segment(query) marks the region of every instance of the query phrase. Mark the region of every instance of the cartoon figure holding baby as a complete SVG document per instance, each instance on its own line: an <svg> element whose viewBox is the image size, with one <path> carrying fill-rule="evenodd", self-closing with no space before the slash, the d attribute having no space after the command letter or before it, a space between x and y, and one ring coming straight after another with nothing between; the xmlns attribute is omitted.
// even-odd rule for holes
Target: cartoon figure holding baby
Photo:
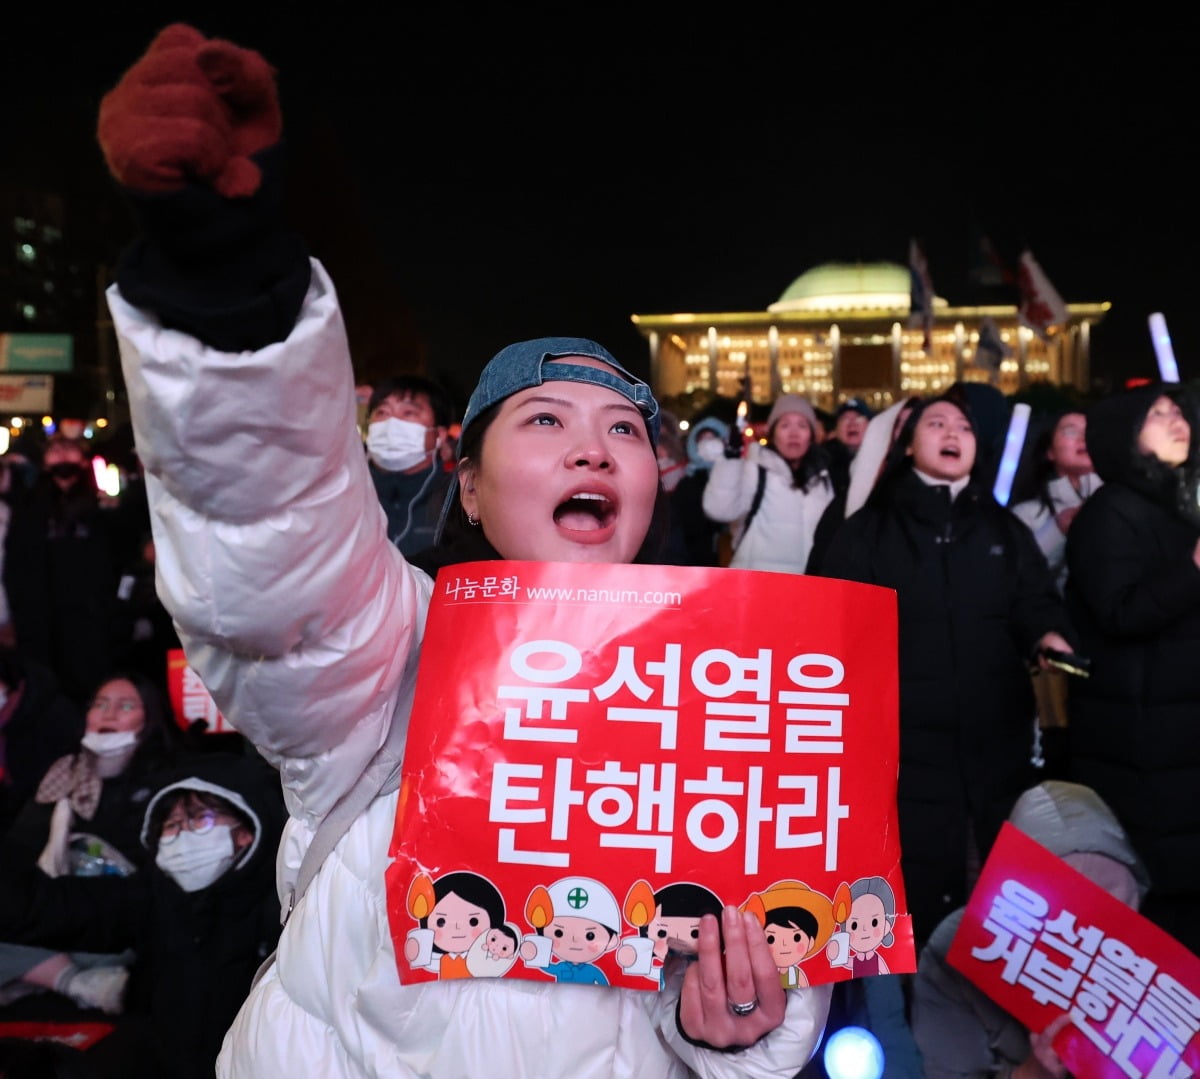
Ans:
<svg viewBox="0 0 1200 1079"><path fill-rule="evenodd" d="M419 874L410 885L407 902L409 912L419 923L418 928L409 931L405 944L405 957L411 967L436 973L440 979L504 976L515 962L518 934L515 927L505 922L505 905L502 895L490 880L472 872L463 871L446 874L434 881L426 874Z"/></svg>

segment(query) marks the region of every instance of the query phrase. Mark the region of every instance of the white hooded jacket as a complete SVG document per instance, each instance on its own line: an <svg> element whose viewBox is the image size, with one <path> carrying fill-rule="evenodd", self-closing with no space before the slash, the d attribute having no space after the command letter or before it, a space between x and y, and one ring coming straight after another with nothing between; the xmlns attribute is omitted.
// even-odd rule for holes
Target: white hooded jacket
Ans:
<svg viewBox="0 0 1200 1079"><path fill-rule="evenodd" d="M115 286L108 291L152 513L159 591L194 666L223 712L280 771L289 815L278 857L279 895L287 897L314 832L328 818L340 837L286 922L275 961L252 990L224 1043L216 1072L224 1078L469 1076L610 1077L791 1077L811 1058L823 1029L831 987L789 993L785 1024L750 1048L729 1053L691 1046L680 1033L675 1015L683 969L672 970L663 993L517 980L462 980L401 987L388 921L384 880L395 815L399 773L431 581L390 545L355 426L354 386L341 315L332 283L316 261L301 318L287 340L254 353L220 354L125 303Z"/></svg>

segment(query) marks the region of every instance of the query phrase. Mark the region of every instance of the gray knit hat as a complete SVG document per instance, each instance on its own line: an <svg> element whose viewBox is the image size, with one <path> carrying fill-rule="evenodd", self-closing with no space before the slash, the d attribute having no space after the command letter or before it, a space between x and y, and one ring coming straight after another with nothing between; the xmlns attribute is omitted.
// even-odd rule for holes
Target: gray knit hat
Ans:
<svg viewBox="0 0 1200 1079"><path fill-rule="evenodd" d="M767 425L769 431L781 416L788 413L798 413L806 419L815 437L821 429L814 408L806 398L797 394L787 393L777 398L772 407L768 416Z"/></svg>

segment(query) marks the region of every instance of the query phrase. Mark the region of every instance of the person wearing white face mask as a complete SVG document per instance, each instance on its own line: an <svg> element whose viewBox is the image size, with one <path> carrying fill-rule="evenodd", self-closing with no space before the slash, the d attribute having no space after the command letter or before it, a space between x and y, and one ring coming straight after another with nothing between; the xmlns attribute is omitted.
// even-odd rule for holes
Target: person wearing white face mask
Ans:
<svg viewBox="0 0 1200 1079"><path fill-rule="evenodd" d="M366 447L370 473L378 497L386 515L388 539L406 555L416 553L432 545L451 477L442 465L438 449L449 436L450 406L445 392L432 380L408 374L387 380L375 387L368 401Z"/></svg>
<svg viewBox="0 0 1200 1079"><path fill-rule="evenodd" d="M275 947L279 931L278 906L274 885L274 856L284 813L277 775L260 757L207 751L185 759L156 779L157 789L142 813L141 845L150 863L131 877L49 878L39 874L15 895L0 885L0 933L25 942L70 947L85 939L93 946L129 949L134 955L115 1041L95 1063L95 1075L211 1076L224 1032L232 1020L262 959Z"/></svg>
<svg viewBox="0 0 1200 1079"><path fill-rule="evenodd" d="M0 845L0 864L15 877L35 865L48 877L104 875L118 877L134 874L147 860L140 839L141 824L153 787L150 776L173 762L182 741L157 688L137 674L121 674L102 681L85 712L85 728L76 751L58 758L48 767L33 797L20 810ZM120 1010L130 956L103 954L103 948L82 942L76 954L0 943L0 1004L45 989L65 995L82 1007L95 1007L110 1013Z"/></svg>

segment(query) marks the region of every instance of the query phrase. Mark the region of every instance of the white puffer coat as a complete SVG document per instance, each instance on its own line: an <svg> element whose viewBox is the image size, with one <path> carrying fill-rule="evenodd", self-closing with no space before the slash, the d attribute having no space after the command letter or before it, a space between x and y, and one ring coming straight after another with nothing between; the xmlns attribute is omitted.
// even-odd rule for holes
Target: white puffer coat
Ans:
<svg viewBox="0 0 1200 1079"><path fill-rule="evenodd" d="M297 325L287 340L256 353L219 354L125 303L114 286L109 295L153 517L159 591L195 667L223 712L280 770L289 814L277 862L281 898L289 893L315 829L327 818L349 825L288 919L274 964L252 991L226 1038L217 1070L222 1077L518 1077L791 1077L807 1062L818 1044L829 1002L829 987L789 993L786 1023L750 1049L725 1054L687 1044L675 1023L681 971L676 969L662 993L518 980L441 982L401 987L388 923L384 880L395 815L399 770L431 580L389 544L356 427L353 379L336 293L323 269L314 261L312 283Z"/></svg>
<svg viewBox="0 0 1200 1079"><path fill-rule="evenodd" d="M751 442L742 458L720 459L713 463L703 497L703 511L714 521L733 522L732 539L735 546L730 567L804 574L818 521L835 494L828 472L821 472L803 489L794 486L791 469L778 452ZM761 502L748 526L745 519L752 506L757 486L760 466L767 471Z"/></svg>

